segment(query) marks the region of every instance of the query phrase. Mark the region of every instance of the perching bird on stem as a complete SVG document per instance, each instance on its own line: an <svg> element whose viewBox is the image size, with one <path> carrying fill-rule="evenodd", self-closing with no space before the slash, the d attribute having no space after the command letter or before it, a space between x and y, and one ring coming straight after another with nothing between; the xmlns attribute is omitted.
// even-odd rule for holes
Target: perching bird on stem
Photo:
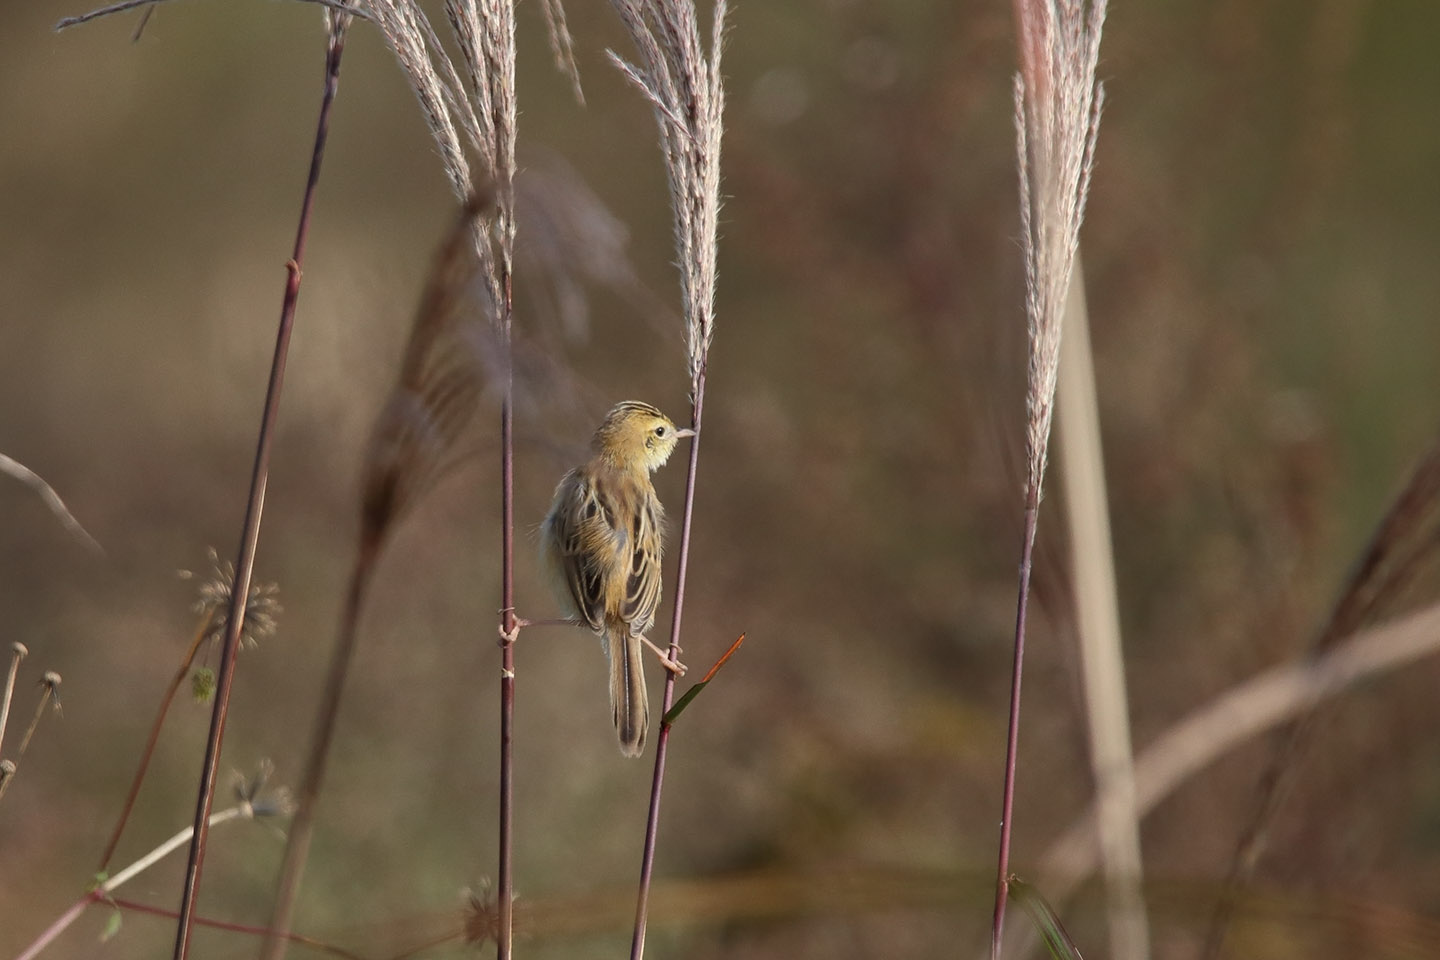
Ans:
<svg viewBox="0 0 1440 960"><path fill-rule="evenodd" d="M594 434L590 460L566 474L558 486L541 531L543 562L558 598L572 616L604 639L610 674L610 697L622 754L636 757L643 751L649 718L649 703L642 665L642 642L658 652L668 669L678 669L643 635L653 623L661 594L664 513L649 476L669 459L680 438L694 436L693 429L681 429L652 405L628 400L613 407Z"/></svg>

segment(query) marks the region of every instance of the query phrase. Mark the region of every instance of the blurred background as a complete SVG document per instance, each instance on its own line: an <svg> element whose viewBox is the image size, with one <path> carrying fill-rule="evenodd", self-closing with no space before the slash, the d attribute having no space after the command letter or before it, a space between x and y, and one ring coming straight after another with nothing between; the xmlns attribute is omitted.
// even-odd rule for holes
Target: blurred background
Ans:
<svg viewBox="0 0 1440 960"><path fill-rule="evenodd" d="M652 957L926 957L986 943L998 817L1020 512L1024 327L1011 94L1015 53L1010 3L775 0L735 5L724 63L729 95L719 293L687 600L685 661L701 670L744 630L744 649L676 729L665 793L650 947ZM1108 97L1084 241L1136 748L1249 676L1301 655L1329 612L1345 572L1440 423L1440 122L1440 5L1414 0L1178 0L1115 6L1100 50ZM46 0L12 7L0 44L0 449L48 478L106 551L92 556L18 482L0 481L0 639L28 644L11 736L32 710L41 671L61 672L63 716L45 719L0 810L0 957L13 955L86 889L167 682L195 629L195 583L176 576L235 554L269 357L321 89L324 34L315 8L260 0L162 5L135 44L132 14L53 34L81 6ZM310 244L255 576L279 584L279 631L241 657L222 767L247 771L271 757L279 783L295 783L354 550L363 445L392 382L425 271L455 207L413 97L379 36L362 22L351 29ZM495 866L499 494L493 457L485 456L438 487L397 533L377 572L326 789L296 928L381 957L442 932ZM1440 665L1424 662L1354 689L1325 710L1230 942L1232 957L1435 956L1440 905ZM565 463L550 450L583 441L610 402L635 397L688 417L667 201L651 113L603 57L627 42L603 4L569 5L587 106L553 69L538 3L519 9L521 156L568 166L625 227L636 284L594 289L559 318L588 414L523 422L517 471L520 612L553 615L533 561L535 532ZM518 647L516 883L537 919L525 956L614 957L626 946L652 764L617 755L598 645L583 635L531 631ZM1023 876L1092 797L1066 562L1062 475L1052 472L1042 518L1017 803L1015 867ZM1269 751L1258 739L1203 770L1144 821L1155 956L1195 957ZM209 712L181 696L115 862L124 865L189 823ZM272 828L240 822L214 832L200 906L208 916L263 924L284 840ZM170 949L172 924L135 914L101 947L106 910L93 909L47 956L138 958ZM621 904L577 935L545 937L545 905L595 895ZM1064 915L1086 955L1107 951L1102 901L1093 885ZM127 897L174 908L184 864L178 855L129 884ZM557 295L520 280L518 324L554 323ZM200 956L251 956L247 937L205 932ZM657 478L678 519L683 464Z"/></svg>

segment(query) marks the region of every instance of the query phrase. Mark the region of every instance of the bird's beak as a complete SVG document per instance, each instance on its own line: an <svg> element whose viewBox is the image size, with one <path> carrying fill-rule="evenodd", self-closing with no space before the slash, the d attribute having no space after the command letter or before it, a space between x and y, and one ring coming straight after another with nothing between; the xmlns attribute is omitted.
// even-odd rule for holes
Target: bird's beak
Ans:
<svg viewBox="0 0 1440 960"><path fill-rule="evenodd" d="M691 428L681 428L676 430L676 437L678 438L693 437L697 435L695 430Z"/></svg>

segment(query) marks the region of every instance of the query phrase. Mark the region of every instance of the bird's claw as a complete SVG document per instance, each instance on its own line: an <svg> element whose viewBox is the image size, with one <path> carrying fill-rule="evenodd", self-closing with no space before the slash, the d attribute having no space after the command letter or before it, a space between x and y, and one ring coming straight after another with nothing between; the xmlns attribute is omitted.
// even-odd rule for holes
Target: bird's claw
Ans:
<svg viewBox="0 0 1440 960"><path fill-rule="evenodd" d="M684 675L688 668L677 659L673 659L662 649L643 635L638 638L655 653L663 666L677 677ZM674 649L676 658L681 651L677 644Z"/></svg>

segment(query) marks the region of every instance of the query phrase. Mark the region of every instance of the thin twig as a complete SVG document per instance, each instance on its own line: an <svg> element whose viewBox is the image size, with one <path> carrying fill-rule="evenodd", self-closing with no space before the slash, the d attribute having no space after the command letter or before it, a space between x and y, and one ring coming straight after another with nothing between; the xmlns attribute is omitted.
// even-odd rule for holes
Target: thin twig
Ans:
<svg viewBox="0 0 1440 960"><path fill-rule="evenodd" d="M329 125L331 108L337 89L348 16L340 13L329 18L324 85L313 151L301 208L293 254L287 265L287 278L259 434L235 576L209 734L196 807L194 834L191 841L173 955L175 960L186 960L190 943L190 929L205 851L209 813L213 801L220 753L234 678L234 666L244 619L265 496L274 428L277 420L289 346L302 275L303 260Z"/></svg>
<svg viewBox="0 0 1440 960"><path fill-rule="evenodd" d="M140 8L147 8L147 14L153 7L171 0L123 0L79 15L63 18L56 23L54 30L58 32L102 18ZM314 4L338 12L369 19L367 12L355 8L352 4L353 0L297 0L301 2ZM137 31L134 38L138 40L139 29L143 29L143 20L141 26Z"/></svg>
<svg viewBox="0 0 1440 960"><path fill-rule="evenodd" d="M53 703L58 712L59 707L58 690L62 679L58 673L51 671L45 674L41 682L43 691L21 741L19 748L4 778L0 783L0 798L2 798L14 779L40 721L49 706Z"/></svg>
<svg viewBox="0 0 1440 960"><path fill-rule="evenodd" d="M8 475L30 487L60 521L64 527L96 553L103 554L103 549L73 515L53 488L41 477L23 464L4 454L0 454L0 472Z"/></svg>
<svg viewBox="0 0 1440 960"><path fill-rule="evenodd" d="M15 960L33 960L75 921L90 904L106 899L110 893L189 841L193 837L194 827L185 828L113 876L108 878L74 903L42 932ZM254 810L249 804L243 803L215 813L207 820L207 826L212 827L235 819L253 816Z"/></svg>
<svg viewBox="0 0 1440 960"><path fill-rule="evenodd" d="M179 689L187 675L201 644L211 631L218 608L208 607L198 626L191 645L179 665L162 702L150 732L120 814L100 859L97 871L102 872L106 870L133 809L158 742L160 733L169 710Z"/></svg>
<svg viewBox="0 0 1440 960"><path fill-rule="evenodd" d="M294 943L343 960L368 960L365 956L316 938L294 933L281 934L287 942ZM229 932L260 936L269 936L275 934L272 928L215 919L197 915L191 921L198 926ZM121 898L108 898L107 902L117 908L158 917L174 919L179 918L176 911Z"/></svg>
<svg viewBox="0 0 1440 960"><path fill-rule="evenodd" d="M20 663L28 653L28 649L24 644L17 641L12 644L12 657L5 683L3 698L0 702L0 751L3 751L3 743Z"/></svg>

